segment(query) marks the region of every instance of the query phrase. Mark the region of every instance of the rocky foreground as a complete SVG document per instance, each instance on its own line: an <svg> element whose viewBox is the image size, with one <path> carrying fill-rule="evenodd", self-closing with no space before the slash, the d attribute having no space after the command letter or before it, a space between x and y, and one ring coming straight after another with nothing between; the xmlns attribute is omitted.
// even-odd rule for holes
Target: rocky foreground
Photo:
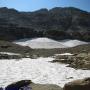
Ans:
<svg viewBox="0 0 90 90"><path fill-rule="evenodd" d="M86 78L84 79L76 80L72 82L67 83L64 87L63 90L90 90L90 78Z"/></svg>
<svg viewBox="0 0 90 90"><path fill-rule="evenodd" d="M6 87L5 86L5 90L62 90L62 88L60 88L60 87L56 85L46 84L47 85L43 84L37 84L33 83L29 80L22 80L11 84Z"/></svg>
<svg viewBox="0 0 90 90"><path fill-rule="evenodd" d="M65 85L63 88L58 87L60 86L48 84L47 85L43 84L36 84L31 82L31 80L23 80L16 82L13 83L5 87L5 90L90 90L90 78L84 78L86 79L81 79L70 82L66 84ZM0 90L3 90L3 88L0 88Z"/></svg>
<svg viewBox="0 0 90 90"><path fill-rule="evenodd" d="M68 83L67 82L81 78L84 78L90 76L90 75L89 71L85 70L77 70L80 69L90 69L90 45L81 45L76 47L59 49L39 49L35 49L35 50L28 47L25 47L14 44L12 44L9 42L3 42L2 40L0 47L0 48L2 52L0 52L0 56L1 60L0 59L1 65L0 63L1 68L0 70L2 73L0 74L1 80L1 84L4 84L9 81L13 84L8 83L10 84L5 86L6 90L89 90L90 88L90 79L88 78L76 81L69 83ZM48 61L48 57L46 60L41 58L41 60L35 59L30 60L31 56L33 58L37 58L43 56L52 56L54 55L55 60L51 61ZM65 84L64 88L57 86L57 85L61 84L61 85L65 83L67 83L67 84ZM25 76L29 78L29 80L27 80L24 78L26 80L22 80L21 77L23 77ZM62 66L64 65L60 63L70 64L67 66ZM36 82L32 83L34 81L30 82L31 78L34 80L36 80ZM22 58L25 57L26 57L27 53L29 57L25 59ZM49 82L53 84L46 84L46 82ZM38 84L36 83L40 81L41 84ZM14 81L18 81L20 82L13 83L12 82L16 82ZM57 63L50 63L52 62L59 62ZM33 76L34 77L29 77L29 75ZM16 52L19 52L19 54L16 54ZM33 69L34 67L34 72L33 72L32 68ZM6 51L11 51L9 52L4 52ZM14 53L9 53L12 51ZM26 54L24 57L23 55L26 53ZM17 78L17 80L13 80ZM3 80L5 80L6 78L6 81L3 81ZM44 83L42 86L42 82ZM19 81L20 79L21 79L21 81ZM0 88L1 90L3 89L1 88ZM18 51L21 50L20 52ZM72 67L74 68L69 68ZM7 76L2 76L5 75ZM56 85L57 82L58 84ZM10 60L11 58L11 62ZM26 60L26 64L25 62ZM2 80L2 78L4 79ZM20 61L17 61L18 60ZM55 67L56 66L58 67ZM69 71L71 72L68 72Z"/></svg>
<svg viewBox="0 0 90 90"><path fill-rule="evenodd" d="M90 71L90 53L89 52L85 53L86 52L80 52L82 53L71 54L67 55L69 54L67 52L65 56L65 54L60 54L55 56L55 60L52 61L55 62L56 62L70 64L67 66L72 67L78 69L89 69Z"/></svg>

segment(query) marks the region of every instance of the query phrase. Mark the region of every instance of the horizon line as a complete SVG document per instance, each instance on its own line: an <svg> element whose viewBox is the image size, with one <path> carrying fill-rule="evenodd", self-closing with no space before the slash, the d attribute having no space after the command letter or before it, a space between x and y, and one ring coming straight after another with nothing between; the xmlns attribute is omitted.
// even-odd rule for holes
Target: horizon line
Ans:
<svg viewBox="0 0 90 90"><path fill-rule="evenodd" d="M90 13L90 11L85 10L80 8L69 6L64 7L66 6L62 7L58 7L48 8L41 8L34 10L29 10L31 11L27 10L19 10L15 8L7 7L0 7L0 8L4 8L11 9L21 12L33 12L44 9L47 9L48 11L53 9L56 8L73 8L84 11Z"/></svg>

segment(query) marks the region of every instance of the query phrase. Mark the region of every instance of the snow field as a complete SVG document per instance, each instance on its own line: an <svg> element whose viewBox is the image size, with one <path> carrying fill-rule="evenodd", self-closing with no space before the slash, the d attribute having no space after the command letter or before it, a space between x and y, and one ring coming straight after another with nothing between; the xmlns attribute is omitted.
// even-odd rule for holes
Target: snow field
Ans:
<svg viewBox="0 0 90 90"><path fill-rule="evenodd" d="M87 44L89 43L77 40L64 40L58 41L48 38L42 37L44 38L39 38L27 39L23 39L15 41L14 43L24 46L28 46L34 49L38 48L41 49L46 49L59 48L63 48L74 47L80 45Z"/></svg>
<svg viewBox="0 0 90 90"><path fill-rule="evenodd" d="M86 77L90 77L90 70L76 70L72 68L68 67L67 66L66 64L54 63L49 62L55 59L50 57L49 57L47 58L40 58L36 59L24 58L23 59L18 61L14 59L12 60L0 60L0 86L4 87L14 82L21 80L28 79L33 81L31 82L42 84L55 84L60 86L63 87L65 83L66 83L73 80L85 78Z"/></svg>

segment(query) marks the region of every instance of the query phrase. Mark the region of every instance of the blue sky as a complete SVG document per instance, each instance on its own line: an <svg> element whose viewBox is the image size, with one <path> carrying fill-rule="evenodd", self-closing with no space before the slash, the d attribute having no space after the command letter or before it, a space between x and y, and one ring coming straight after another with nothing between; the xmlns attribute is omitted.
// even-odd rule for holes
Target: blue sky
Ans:
<svg viewBox="0 0 90 90"><path fill-rule="evenodd" d="M3 7L14 8L20 11L34 11L42 8L46 8L50 9L56 7L74 7L79 8L83 10L89 11L90 13L90 0L0 0L0 7Z"/></svg>

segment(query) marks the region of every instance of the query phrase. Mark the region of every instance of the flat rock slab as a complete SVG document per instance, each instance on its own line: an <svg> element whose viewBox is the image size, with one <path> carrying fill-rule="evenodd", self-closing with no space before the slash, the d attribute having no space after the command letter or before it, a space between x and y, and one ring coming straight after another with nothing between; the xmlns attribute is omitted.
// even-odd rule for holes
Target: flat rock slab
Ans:
<svg viewBox="0 0 90 90"><path fill-rule="evenodd" d="M48 84L36 84L33 83L29 85L32 87L32 90L62 90L62 88L56 85Z"/></svg>

